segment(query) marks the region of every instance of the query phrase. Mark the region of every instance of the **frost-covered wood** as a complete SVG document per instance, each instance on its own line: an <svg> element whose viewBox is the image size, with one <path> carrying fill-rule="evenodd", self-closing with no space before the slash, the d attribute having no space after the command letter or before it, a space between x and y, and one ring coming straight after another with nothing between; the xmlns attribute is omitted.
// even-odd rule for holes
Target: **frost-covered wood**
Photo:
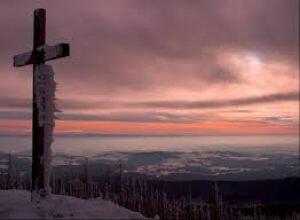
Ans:
<svg viewBox="0 0 300 220"><path fill-rule="evenodd" d="M35 85L34 84L37 105L39 126L44 128L44 139L43 150L44 154L42 160L43 165L44 169L44 175L45 189L49 195L51 191L49 184L50 175L51 169L51 145L53 141L53 130L55 126L55 112L57 111L55 103L55 99L56 83L54 79L54 73L53 69L50 65L43 64L36 66L34 75L35 79L34 81Z"/></svg>

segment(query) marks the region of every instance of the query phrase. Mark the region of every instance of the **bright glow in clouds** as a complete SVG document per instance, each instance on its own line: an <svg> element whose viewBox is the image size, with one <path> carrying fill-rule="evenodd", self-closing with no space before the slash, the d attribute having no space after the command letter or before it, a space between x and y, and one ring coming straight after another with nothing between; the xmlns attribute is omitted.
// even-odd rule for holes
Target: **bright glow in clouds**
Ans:
<svg viewBox="0 0 300 220"><path fill-rule="evenodd" d="M69 42L71 46L71 56L63 60L51 62L56 74L58 85L58 107L64 111L57 123L55 133L156 134L253 134L257 133L280 134L297 134L299 130L299 81L298 48L298 0L274 0L274 5L261 0L203 1L160 1L154 2L142 1L97 1L89 0L89 4L79 1L39 1L29 0L25 2L8 1L0 3L0 28L1 36L0 65L0 134L28 134L30 130L30 118L32 78L31 67L14 69L10 58L16 53L30 50L32 41L32 8L43 7L47 9L47 43L62 41Z"/></svg>

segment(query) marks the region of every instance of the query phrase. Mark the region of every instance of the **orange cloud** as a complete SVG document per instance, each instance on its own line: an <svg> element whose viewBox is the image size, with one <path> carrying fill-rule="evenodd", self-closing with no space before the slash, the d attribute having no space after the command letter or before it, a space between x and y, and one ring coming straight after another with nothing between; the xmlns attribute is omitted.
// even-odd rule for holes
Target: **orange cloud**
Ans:
<svg viewBox="0 0 300 220"><path fill-rule="evenodd" d="M221 120L205 121L191 123L179 122L147 122L143 123L139 122L105 121L94 121L72 120L57 120L56 123L55 132L58 133L101 134L182 134L186 133L199 134L266 134L264 133L273 134L278 134L282 133L295 134L299 133L299 125L296 123L266 123L257 119L245 121L241 120ZM0 134L29 134L31 131L31 121L27 120L2 119L0 122Z"/></svg>
<svg viewBox="0 0 300 220"><path fill-rule="evenodd" d="M249 123L229 122L215 122L193 123L143 123L121 122L103 122L71 121L58 121L56 128L56 132L66 132L79 131L84 134L85 133L111 133L116 134L120 133L131 134L150 134L173 133L177 134L186 133L195 133L199 134L203 133L206 134L211 133L246 134L253 134L276 133L286 133L295 134L299 132L299 127L292 125L269 125L265 124L255 123L247 124Z"/></svg>

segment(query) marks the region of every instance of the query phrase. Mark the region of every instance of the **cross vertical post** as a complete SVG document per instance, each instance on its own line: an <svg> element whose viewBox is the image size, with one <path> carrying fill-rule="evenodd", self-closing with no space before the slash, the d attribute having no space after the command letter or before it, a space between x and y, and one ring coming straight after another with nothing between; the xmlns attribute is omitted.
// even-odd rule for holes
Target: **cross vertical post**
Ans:
<svg viewBox="0 0 300 220"><path fill-rule="evenodd" d="M32 189L31 187L32 192L45 188L44 175L44 165L42 161L43 157L44 145L44 128L40 126L38 120L39 120L38 111L36 90L35 85L36 87L36 81L35 83L36 78L35 74L37 74L36 68L41 64L44 64L44 51L39 51L38 48L44 45L46 40L45 38L46 32L46 13L45 9L36 9L34 12L34 23L33 46L33 55L34 59L33 68L33 85L32 116Z"/></svg>

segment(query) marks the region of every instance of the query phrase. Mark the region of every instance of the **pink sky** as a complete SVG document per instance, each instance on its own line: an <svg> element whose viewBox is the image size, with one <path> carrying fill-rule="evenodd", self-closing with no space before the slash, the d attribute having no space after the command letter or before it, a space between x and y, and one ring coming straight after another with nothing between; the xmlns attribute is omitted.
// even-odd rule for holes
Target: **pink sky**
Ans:
<svg viewBox="0 0 300 220"><path fill-rule="evenodd" d="M217 133L236 134L287 134L295 134L299 132L299 58L298 28L299 14L297 0L282 0L264 1L259 0L195 1L146 1L142 0L96 1L27 1L12 0L0 2L0 30L1 34L0 67L0 134L16 133L21 134L30 132L30 109L32 77L32 67L12 68L12 55L30 50L32 46L32 12L34 8L42 7L47 9L47 43L69 42L71 46L71 57L51 62L55 70L58 83L58 106L63 112L59 117L55 132L98 133L122 133L143 134L180 133L213 134Z"/></svg>

